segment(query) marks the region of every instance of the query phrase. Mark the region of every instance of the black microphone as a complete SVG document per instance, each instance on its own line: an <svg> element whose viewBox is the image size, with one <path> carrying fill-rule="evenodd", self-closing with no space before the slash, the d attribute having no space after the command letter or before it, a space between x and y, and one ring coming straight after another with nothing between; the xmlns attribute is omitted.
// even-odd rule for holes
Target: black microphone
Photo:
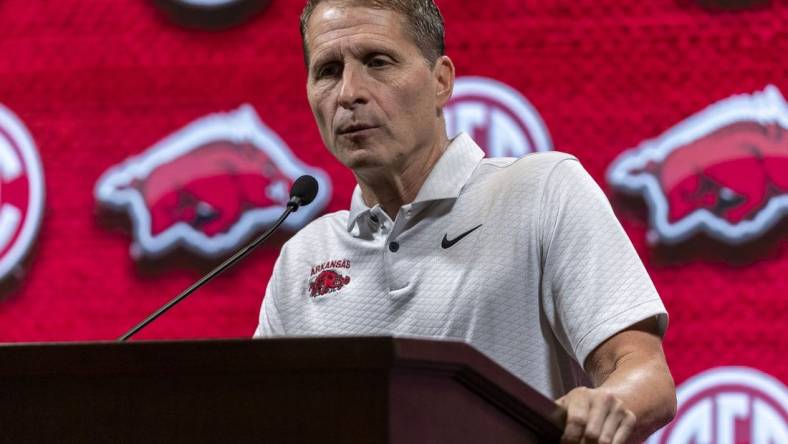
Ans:
<svg viewBox="0 0 788 444"><path fill-rule="evenodd" d="M293 206L293 212L297 211L299 206L310 204L316 196L319 188L317 180L312 175L302 175L296 180L291 188L290 195L290 200L287 205L289 207Z"/></svg>
<svg viewBox="0 0 788 444"><path fill-rule="evenodd" d="M313 201L318 191L318 181L310 175L302 175L296 180L291 188L290 197L285 210L272 227L208 273L165 305L149 316L118 339L121 342L125 341L205 284L242 259L271 236L276 229L280 226L289 215L303 205L307 205Z"/></svg>

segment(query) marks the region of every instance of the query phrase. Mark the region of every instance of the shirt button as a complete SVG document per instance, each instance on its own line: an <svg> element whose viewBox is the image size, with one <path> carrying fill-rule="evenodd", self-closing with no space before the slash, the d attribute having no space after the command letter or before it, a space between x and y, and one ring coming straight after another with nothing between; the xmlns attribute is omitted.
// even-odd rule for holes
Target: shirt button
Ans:
<svg viewBox="0 0 788 444"><path fill-rule="evenodd" d="M399 249L399 243L395 241L389 243L389 250L394 253L398 251Z"/></svg>

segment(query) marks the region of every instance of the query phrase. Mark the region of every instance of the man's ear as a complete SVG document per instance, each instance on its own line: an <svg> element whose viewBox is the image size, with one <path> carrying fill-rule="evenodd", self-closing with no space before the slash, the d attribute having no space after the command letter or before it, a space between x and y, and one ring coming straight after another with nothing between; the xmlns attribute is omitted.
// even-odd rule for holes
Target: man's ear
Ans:
<svg viewBox="0 0 788 444"><path fill-rule="evenodd" d="M438 58L433 69L433 74L436 86L436 103L438 108L442 109L450 99L453 91L455 76L455 68L453 63L449 57L444 55Z"/></svg>

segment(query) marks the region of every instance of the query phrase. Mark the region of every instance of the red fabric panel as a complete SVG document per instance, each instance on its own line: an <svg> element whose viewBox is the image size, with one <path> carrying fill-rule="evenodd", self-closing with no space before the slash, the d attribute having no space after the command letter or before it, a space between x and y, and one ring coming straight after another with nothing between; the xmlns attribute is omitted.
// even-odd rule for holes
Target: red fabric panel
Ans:
<svg viewBox="0 0 788 444"><path fill-rule="evenodd" d="M136 262L129 255L128 219L123 213L110 218L96 206L92 188L107 168L137 154L199 117L249 104L301 159L330 173L334 188L327 212L347 208L354 179L323 147L305 98L305 78L297 21L302 2L277 0L249 23L224 31L194 31L174 26L147 0L63 0L55 2L4 0L0 6L0 102L18 115L33 135L42 159L46 186L45 213L38 238L18 277L5 281L0 297L0 342L114 339L216 264L180 251L154 261ZM788 246L785 221L758 240L736 248L701 237L671 247L646 244L647 210L641 199L615 195L605 183L604 172L619 153L659 134L714 102L738 94L756 92L771 83L788 95L788 3L775 1L764 7L734 12L709 11L688 0L602 1L442 0L440 4L446 17L448 52L457 65L458 74L490 77L509 85L527 97L544 119L557 149L573 153L610 194L622 222L655 282L672 316L665 347L677 383L716 365L751 366L788 381ZM286 231L229 273L214 282L143 332L138 338L244 337L252 334L264 288Z"/></svg>

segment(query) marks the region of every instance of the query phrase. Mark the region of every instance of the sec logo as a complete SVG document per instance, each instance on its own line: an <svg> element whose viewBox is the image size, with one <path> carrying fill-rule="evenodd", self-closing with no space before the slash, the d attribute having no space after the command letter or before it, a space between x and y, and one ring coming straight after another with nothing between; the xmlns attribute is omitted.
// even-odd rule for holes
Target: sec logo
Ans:
<svg viewBox="0 0 788 444"><path fill-rule="evenodd" d="M647 444L680 444L707 443L730 444L736 443L775 444L788 442L788 390L781 382L762 372L747 367L720 367L699 374L684 383L677 391L678 409L674 420L650 438Z"/></svg>
<svg viewBox="0 0 788 444"><path fill-rule="evenodd" d="M453 137L461 132L468 133L490 157L520 157L531 152L540 151L547 151L553 148L550 135L540 115L527 99L514 89L498 81L482 77L460 77L455 82L453 95L444 110L448 134Z"/></svg>
<svg viewBox="0 0 788 444"><path fill-rule="evenodd" d="M43 173L37 150L30 134L18 117L10 110L0 104L0 280L7 277L27 254L36 236L43 212L44 194Z"/></svg>
<svg viewBox="0 0 788 444"><path fill-rule="evenodd" d="M183 26L210 29L222 29L237 25L247 21L267 7L271 0L152 0L172 21Z"/></svg>

